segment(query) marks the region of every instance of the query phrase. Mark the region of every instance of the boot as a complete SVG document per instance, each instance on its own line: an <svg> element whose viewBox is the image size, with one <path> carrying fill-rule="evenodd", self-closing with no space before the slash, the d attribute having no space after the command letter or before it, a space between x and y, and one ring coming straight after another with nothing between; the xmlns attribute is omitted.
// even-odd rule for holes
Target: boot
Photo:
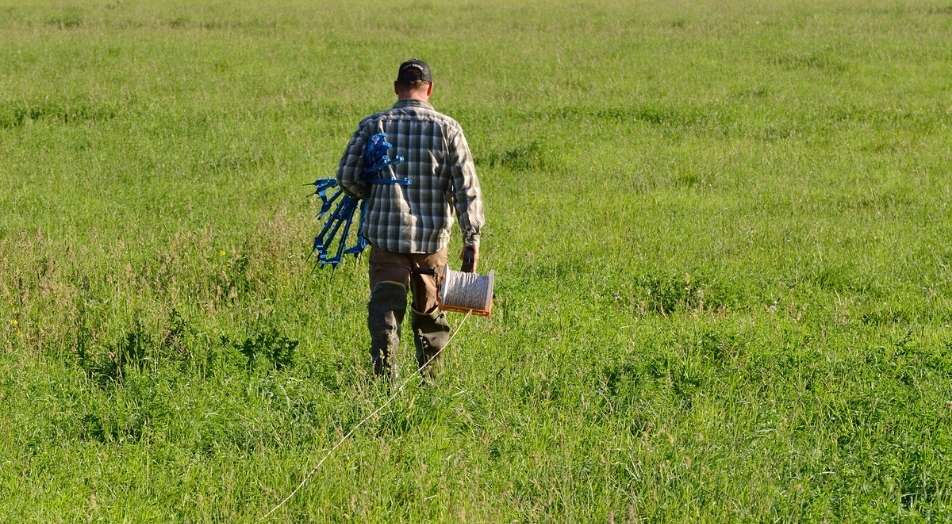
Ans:
<svg viewBox="0 0 952 524"><path fill-rule="evenodd" d="M372 291L368 306L368 325L371 341L370 353L372 358L374 374L394 379L397 374L396 358L400 340L400 327L405 313L407 302L407 288L400 284L395 282L379 282Z"/></svg>
<svg viewBox="0 0 952 524"><path fill-rule="evenodd" d="M432 382L436 377L441 367L440 362L441 352L448 342L450 331L450 327L446 319L445 313L438 311L435 307L428 313L421 313L411 308L411 322L413 330L417 362L421 372L424 382Z"/></svg>

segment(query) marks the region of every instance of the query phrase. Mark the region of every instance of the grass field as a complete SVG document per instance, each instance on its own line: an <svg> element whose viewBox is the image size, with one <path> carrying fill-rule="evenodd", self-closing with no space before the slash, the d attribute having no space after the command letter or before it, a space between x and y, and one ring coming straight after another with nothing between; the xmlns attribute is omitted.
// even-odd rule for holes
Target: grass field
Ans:
<svg viewBox="0 0 952 524"><path fill-rule="evenodd" d="M435 69L435 106L461 121L475 156L488 210L480 269L498 274L494 317L468 320L448 351L445 376L436 388L411 387L346 443L274 518L297 521L845 521L952 520L952 4L945 0L727 2L393 2L169 2L0 0L0 519L7 521L251 521L261 517L294 488L330 445L387 397L386 387L370 379L365 328L366 258L334 270L314 271L307 252L317 225L307 183L333 174L344 145L361 116L392 104L391 82L401 59L423 56ZM412 342L404 336L403 374L412 373Z"/></svg>

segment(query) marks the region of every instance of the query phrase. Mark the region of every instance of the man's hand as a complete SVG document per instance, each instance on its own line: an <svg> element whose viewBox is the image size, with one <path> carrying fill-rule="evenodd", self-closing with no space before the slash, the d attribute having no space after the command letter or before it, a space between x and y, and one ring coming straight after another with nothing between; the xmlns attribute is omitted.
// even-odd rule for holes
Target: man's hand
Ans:
<svg viewBox="0 0 952 524"><path fill-rule="evenodd" d="M470 273L476 271L479 255L477 246L464 246L460 254L461 262L462 262L461 271Z"/></svg>

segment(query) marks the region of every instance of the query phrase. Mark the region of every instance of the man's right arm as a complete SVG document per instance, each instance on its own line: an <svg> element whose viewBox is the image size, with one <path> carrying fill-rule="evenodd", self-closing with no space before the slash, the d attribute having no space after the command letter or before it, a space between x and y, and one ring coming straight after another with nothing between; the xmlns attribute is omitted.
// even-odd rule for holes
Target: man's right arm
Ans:
<svg viewBox="0 0 952 524"><path fill-rule="evenodd" d="M480 230L484 223L483 205L479 182L476 173L473 158L461 129L457 127L450 136L448 142L448 164L451 181L452 195L459 224L463 237L464 246L461 256L463 263L461 270L465 272L476 271L479 250Z"/></svg>
<svg viewBox="0 0 952 524"><path fill-rule="evenodd" d="M359 199L367 195L367 186L362 179L362 165L364 145L367 139L366 133L363 128L359 126L352 136L340 161L336 177L339 184L347 193Z"/></svg>

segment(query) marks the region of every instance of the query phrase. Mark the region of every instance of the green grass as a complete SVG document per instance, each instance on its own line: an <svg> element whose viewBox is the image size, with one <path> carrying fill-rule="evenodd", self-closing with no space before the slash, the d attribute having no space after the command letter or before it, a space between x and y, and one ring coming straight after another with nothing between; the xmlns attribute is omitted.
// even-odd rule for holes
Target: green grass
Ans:
<svg viewBox="0 0 952 524"><path fill-rule="evenodd" d="M409 389L347 442L276 516L278 520L344 521L949 520L952 511L952 7L947 1L672 2L540 2L516 8L505 2L274 2L16 2L0 0L0 513L4 520L244 521L259 518L287 494L335 441L388 396L369 375L365 326L366 259L332 271L314 271L306 253L317 226L305 182L332 175L348 136L361 116L392 104L391 81L400 60L421 55L435 68L435 106L461 121L475 155L488 209L480 269L498 272L494 317L468 320L450 350L439 387ZM412 373L412 348L404 337L403 374Z"/></svg>

